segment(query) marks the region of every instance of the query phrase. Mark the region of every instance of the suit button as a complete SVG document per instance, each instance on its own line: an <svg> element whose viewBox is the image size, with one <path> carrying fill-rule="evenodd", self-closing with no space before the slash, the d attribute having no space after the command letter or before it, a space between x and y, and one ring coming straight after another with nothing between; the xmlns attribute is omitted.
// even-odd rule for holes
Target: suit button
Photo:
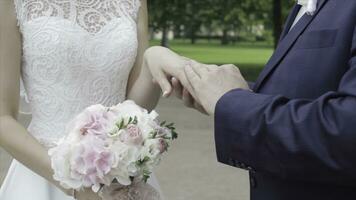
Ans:
<svg viewBox="0 0 356 200"><path fill-rule="evenodd" d="M250 176L250 185L251 189L253 189L257 187L257 183L256 178L251 175Z"/></svg>

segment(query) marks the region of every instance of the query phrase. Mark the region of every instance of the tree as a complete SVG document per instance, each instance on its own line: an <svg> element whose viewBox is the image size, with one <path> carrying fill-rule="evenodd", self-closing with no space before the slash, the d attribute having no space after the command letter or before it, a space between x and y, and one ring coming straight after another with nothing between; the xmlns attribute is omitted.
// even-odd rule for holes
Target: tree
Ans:
<svg viewBox="0 0 356 200"><path fill-rule="evenodd" d="M182 22L177 21L181 15L181 11L184 10L184 4L186 0L169 0L171 1L163 0L150 0L148 2L150 18L150 25L154 30L155 31L162 31L161 45L167 47L169 46L168 41L168 34L173 24L178 24Z"/></svg>
<svg viewBox="0 0 356 200"><path fill-rule="evenodd" d="M259 24L263 24L266 19L268 11L269 5L266 1L256 0L215 0L215 5L217 5L215 8L217 14L217 18L216 20L220 22L220 27L222 31L221 44L225 45L229 43L231 39L228 33L232 31L235 32L239 32L236 30L252 30L252 28L247 28Z"/></svg>
<svg viewBox="0 0 356 200"><path fill-rule="evenodd" d="M248 39L256 40L255 28L262 26L268 33L272 33L275 45L276 45L282 31L283 19L285 19L288 11L294 1L270 0L193 0L149 0L150 25L153 30L162 32L161 45L168 47L168 32L173 29L175 36L189 38L193 45L199 37L211 37L213 32L221 32L221 44L225 45L232 41L236 41L241 33L245 34ZM233 38L231 33L235 33ZM201 35L202 32L206 35ZM267 37L265 33L265 38Z"/></svg>

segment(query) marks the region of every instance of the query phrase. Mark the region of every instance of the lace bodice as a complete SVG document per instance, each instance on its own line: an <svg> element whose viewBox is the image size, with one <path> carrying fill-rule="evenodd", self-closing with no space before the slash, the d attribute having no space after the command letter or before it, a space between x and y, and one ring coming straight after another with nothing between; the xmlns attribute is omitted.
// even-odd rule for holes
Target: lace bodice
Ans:
<svg viewBox="0 0 356 200"><path fill-rule="evenodd" d="M47 17L65 19L81 27L89 33L94 34L100 32L107 24L116 19L121 18L129 18L136 20L140 3L140 0L16 0L16 4L19 23L22 25L27 22L40 18Z"/></svg>
<svg viewBox="0 0 356 200"><path fill-rule="evenodd" d="M99 103L108 106L114 105L126 98L126 87L130 71L135 61L137 49L137 35L136 20L141 0L15 0L16 9L20 28L23 38L23 54L22 77L32 112L32 120L28 128L29 132L43 144L49 147L64 134L65 125L78 113L88 106Z"/></svg>

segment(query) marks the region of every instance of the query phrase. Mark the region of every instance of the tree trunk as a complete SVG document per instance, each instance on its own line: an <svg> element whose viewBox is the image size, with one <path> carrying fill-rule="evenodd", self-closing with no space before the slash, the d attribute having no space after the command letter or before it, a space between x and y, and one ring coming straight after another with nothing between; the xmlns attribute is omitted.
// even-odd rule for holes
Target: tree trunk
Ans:
<svg viewBox="0 0 356 200"><path fill-rule="evenodd" d="M163 26L162 33L161 46L169 48L167 47L169 47L168 40L168 30L167 26Z"/></svg>
<svg viewBox="0 0 356 200"><path fill-rule="evenodd" d="M282 9L281 0L273 0L273 19L274 31L273 29L274 43L275 47L277 46L280 36L282 32Z"/></svg>
<svg viewBox="0 0 356 200"><path fill-rule="evenodd" d="M221 43L222 45L226 45L229 43L228 32L228 31L225 27L223 30L223 35L221 39Z"/></svg>
<svg viewBox="0 0 356 200"><path fill-rule="evenodd" d="M178 24L174 26L174 38L176 39L179 38L177 39L181 38L181 28L179 24Z"/></svg>
<svg viewBox="0 0 356 200"><path fill-rule="evenodd" d="M191 42L191 44L195 44L196 42L196 32L194 26L195 25L192 25L191 30L190 36Z"/></svg>

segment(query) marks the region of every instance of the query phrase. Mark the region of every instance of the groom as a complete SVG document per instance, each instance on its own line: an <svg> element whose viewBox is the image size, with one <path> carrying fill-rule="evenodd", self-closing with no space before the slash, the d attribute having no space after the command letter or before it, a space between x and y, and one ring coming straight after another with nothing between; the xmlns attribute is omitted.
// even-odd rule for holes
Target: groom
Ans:
<svg viewBox="0 0 356 200"><path fill-rule="evenodd" d="M208 113L215 116L215 136L218 161L236 167L250 171L251 200L341 200L356 199L356 0L318 0L315 9L311 12L306 13L308 0L306 6L295 5L289 17L277 48L251 90L237 68L227 65L218 68L197 64L192 64L184 69L189 84L184 85ZM183 99L190 99L185 91ZM180 87L175 82L173 87Z"/></svg>

